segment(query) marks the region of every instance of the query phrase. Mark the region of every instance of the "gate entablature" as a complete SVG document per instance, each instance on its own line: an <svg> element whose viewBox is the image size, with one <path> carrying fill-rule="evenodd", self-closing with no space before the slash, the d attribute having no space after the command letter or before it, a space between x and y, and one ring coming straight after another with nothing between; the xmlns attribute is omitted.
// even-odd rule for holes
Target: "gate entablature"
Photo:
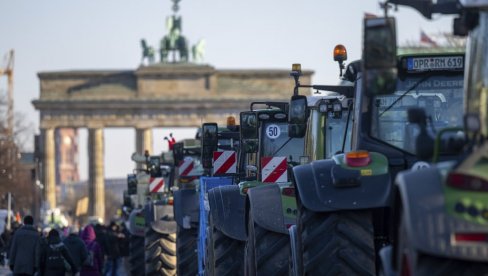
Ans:
<svg viewBox="0 0 488 276"><path fill-rule="evenodd" d="M203 122L215 122L225 125L228 114L237 116L240 111L249 109L251 101L289 101L292 94L294 84L289 75L289 70L218 70L209 65L177 64L158 64L140 67L134 71L123 70L42 72L38 74L40 81L40 97L32 102L35 108L40 111L41 139L44 147L43 174L46 198L51 207L56 206L55 187L55 148L54 129L61 127L81 128L86 127L89 131L89 182L90 214L102 217L104 213L103 152L103 127L136 127L136 143L138 152L151 147L152 127L198 127ZM313 71L303 71L302 84L309 84Z"/></svg>

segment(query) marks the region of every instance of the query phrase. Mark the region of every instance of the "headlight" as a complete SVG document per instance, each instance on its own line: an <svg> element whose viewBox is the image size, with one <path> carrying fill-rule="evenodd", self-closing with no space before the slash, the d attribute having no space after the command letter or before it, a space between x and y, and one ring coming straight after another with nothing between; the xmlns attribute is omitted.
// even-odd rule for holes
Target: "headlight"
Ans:
<svg viewBox="0 0 488 276"><path fill-rule="evenodd" d="M334 102L333 107L334 112L338 112L342 110L342 104L340 103L335 103Z"/></svg>
<svg viewBox="0 0 488 276"><path fill-rule="evenodd" d="M259 113L258 118L262 120L266 120L270 118L270 115L268 114L260 114Z"/></svg>
<svg viewBox="0 0 488 276"><path fill-rule="evenodd" d="M327 113L328 111L328 107L327 103L323 103L319 104L319 112L323 113Z"/></svg>
<svg viewBox="0 0 488 276"><path fill-rule="evenodd" d="M274 113L274 118L277 119L284 119L286 118L286 114L282 113L276 113L275 115Z"/></svg>

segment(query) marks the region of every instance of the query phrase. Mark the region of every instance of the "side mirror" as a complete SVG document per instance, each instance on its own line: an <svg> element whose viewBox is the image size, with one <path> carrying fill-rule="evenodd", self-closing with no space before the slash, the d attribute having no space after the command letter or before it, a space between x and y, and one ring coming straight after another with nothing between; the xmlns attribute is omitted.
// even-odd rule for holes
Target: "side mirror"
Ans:
<svg viewBox="0 0 488 276"><path fill-rule="evenodd" d="M240 121L241 125L240 128L241 140L250 139L258 139L258 121L257 114L254 112L241 112L240 115Z"/></svg>
<svg viewBox="0 0 488 276"><path fill-rule="evenodd" d="M363 60L365 69L387 69L396 68L397 63L396 32L396 28L395 19L391 17L387 18L364 18Z"/></svg>
<svg viewBox="0 0 488 276"><path fill-rule="evenodd" d="M203 123L202 129L201 158L202 165L204 169L209 169L213 167L212 165L213 153L215 151L217 151L218 145L218 125L215 123Z"/></svg>
<svg viewBox="0 0 488 276"><path fill-rule="evenodd" d="M366 91L369 95L386 94L393 93L396 87L397 71L397 56L396 29L395 18L364 18L363 58L363 73L365 81Z"/></svg>
<svg viewBox="0 0 488 276"><path fill-rule="evenodd" d="M173 147L173 157L174 163L177 167L182 160L183 160L184 156L184 144L181 142L177 143L175 143Z"/></svg>
<svg viewBox="0 0 488 276"><path fill-rule="evenodd" d="M291 99L289 107L288 122L288 133L289 137L294 138L300 138L305 136L307 124L309 113L308 105L306 96L300 95L294 95Z"/></svg>
<svg viewBox="0 0 488 276"><path fill-rule="evenodd" d="M153 177L157 177L161 176L161 161L159 157L160 156L151 156L148 162L147 166L147 170L149 174Z"/></svg>
<svg viewBox="0 0 488 276"><path fill-rule="evenodd" d="M240 124L241 122L240 130L240 134L241 138L242 148L245 153L250 153L257 152L258 148L258 120L256 112L240 112Z"/></svg>
<svg viewBox="0 0 488 276"><path fill-rule="evenodd" d="M133 195L137 194L137 185L138 183L137 178L135 174L128 174L127 177L127 183L128 187L127 192L128 195Z"/></svg>

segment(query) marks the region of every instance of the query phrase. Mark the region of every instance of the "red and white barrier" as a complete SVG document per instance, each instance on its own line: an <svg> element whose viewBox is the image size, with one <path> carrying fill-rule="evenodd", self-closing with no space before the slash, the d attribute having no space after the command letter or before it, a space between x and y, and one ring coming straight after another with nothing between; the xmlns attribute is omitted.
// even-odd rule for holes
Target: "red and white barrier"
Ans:
<svg viewBox="0 0 488 276"><path fill-rule="evenodd" d="M237 172L237 163L236 152L234 151L223 151L217 152L213 152L213 174L216 175L228 174L232 174Z"/></svg>
<svg viewBox="0 0 488 276"><path fill-rule="evenodd" d="M272 183L281 182L288 182L287 167L287 157L261 157L262 177L262 182L274 182Z"/></svg>
<svg viewBox="0 0 488 276"><path fill-rule="evenodd" d="M193 159L189 158L187 159L185 159L181 162L179 167L178 168L178 172L180 177L185 177L190 176L190 171L191 173L194 167L194 163Z"/></svg>
<svg viewBox="0 0 488 276"><path fill-rule="evenodd" d="M156 178L151 177L149 180L149 191L152 193L162 193L164 190L164 178L160 178L156 177Z"/></svg>

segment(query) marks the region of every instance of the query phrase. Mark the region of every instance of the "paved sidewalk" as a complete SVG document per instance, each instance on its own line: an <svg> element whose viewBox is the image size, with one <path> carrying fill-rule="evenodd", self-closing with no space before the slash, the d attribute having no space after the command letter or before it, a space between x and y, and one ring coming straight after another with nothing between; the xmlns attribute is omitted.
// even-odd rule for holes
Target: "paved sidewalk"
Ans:
<svg viewBox="0 0 488 276"><path fill-rule="evenodd" d="M4 267L0 266L0 276L12 275L12 274L9 268L8 267Z"/></svg>

